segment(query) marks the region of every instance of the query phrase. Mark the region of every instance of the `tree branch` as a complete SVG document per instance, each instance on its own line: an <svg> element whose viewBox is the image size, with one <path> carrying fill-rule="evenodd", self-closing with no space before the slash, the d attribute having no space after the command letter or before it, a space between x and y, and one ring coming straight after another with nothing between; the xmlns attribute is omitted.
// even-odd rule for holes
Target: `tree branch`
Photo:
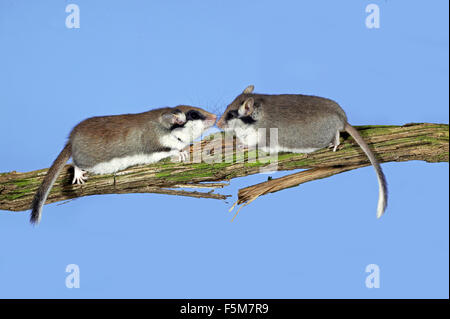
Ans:
<svg viewBox="0 0 450 319"><path fill-rule="evenodd" d="M69 164L65 166L48 197L47 203L57 202L79 197L104 194L143 193L155 193L203 198L224 199L231 195L214 194L214 189L222 188L228 184L217 182L258 173L270 164L263 161L246 161L258 153L254 150L248 150L242 153L233 151L233 140L223 139L223 132L209 136L190 147L191 157L195 159L194 150L202 150L204 162L182 163L171 162L167 159L151 165L131 167L115 175L92 175L85 185L71 185L73 170ZM449 162L449 126L445 124L426 124L408 124L401 126L358 126L358 130L365 139L381 162L420 160L428 162ZM346 134L342 134L341 143L336 153L326 148L310 154L279 153L278 158L278 170L310 169L305 171L245 188L240 190L237 204L248 203L262 195L298 185L308 181L327 177L346 171L369 165L368 159L353 139ZM0 174L0 210L19 211L29 209L31 201L48 169L23 173L13 172ZM186 191L185 188L211 188L211 192Z"/></svg>

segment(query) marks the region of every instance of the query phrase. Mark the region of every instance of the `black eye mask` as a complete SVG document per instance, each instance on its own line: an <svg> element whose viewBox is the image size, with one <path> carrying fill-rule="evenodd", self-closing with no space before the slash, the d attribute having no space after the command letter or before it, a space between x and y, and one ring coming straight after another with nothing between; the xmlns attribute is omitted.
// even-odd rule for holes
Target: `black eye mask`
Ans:
<svg viewBox="0 0 450 319"><path fill-rule="evenodd" d="M225 121L229 121L236 118L236 119L240 119L243 123L247 124L251 124L255 122L257 122L250 116L248 116L240 117L237 110L232 110L228 112L225 119L227 120Z"/></svg>
<svg viewBox="0 0 450 319"><path fill-rule="evenodd" d="M193 120L204 120L205 118L205 116L199 112L194 110L191 110L186 113L186 121Z"/></svg>
<svg viewBox="0 0 450 319"><path fill-rule="evenodd" d="M228 121L234 118L238 118L238 111L236 110L232 110L228 112L225 119L227 120L225 121Z"/></svg>
<svg viewBox="0 0 450 319"><path fill-rule="evenodd" d="M251 124L256 122L256 120L255 120L250 116L246 116L244 117L240 117L240 119L243 123L247 124Z"/></svg>
<svg viewBox="0 0 450 319"><path fill-rule="evenodd" d="M171 130L184 127L185 125L188 121L199 120L204 120L205 118L205 116L199 112L194 110L190 110L185 114L186 118L186 122L183 124L173 124L170 129ZM181 111L177 110L175 111L179 111L175 113L181 113Z"/></svg>

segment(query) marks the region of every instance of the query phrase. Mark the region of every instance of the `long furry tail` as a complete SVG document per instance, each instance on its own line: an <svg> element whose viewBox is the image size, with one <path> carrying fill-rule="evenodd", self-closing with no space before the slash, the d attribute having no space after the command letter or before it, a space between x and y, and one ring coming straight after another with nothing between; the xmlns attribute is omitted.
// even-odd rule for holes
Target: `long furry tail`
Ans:
<svg viewBox="0 0 450 319"><path fill-rule="evenodd" d="M377 211L377 218L380 218L384 213L387 206L388 196L387 184L385 176L378 161L373 153L367 144L356 129L346 122L345 129L355 140L357 142L368 157L376 172L379 184L379 197Z"/></svg>
<svg viewBox="0 0 450 319"><path fill-rule="evenodd" d="M52 165L49 169L40 186L36 193L31 205L32 209L30 220L31 224L38 224L40 221L42 213L42 208L44 204L53 185L61 171L71 155L71 147L69 143L67 143L64 148L55 160Z"/></svg>

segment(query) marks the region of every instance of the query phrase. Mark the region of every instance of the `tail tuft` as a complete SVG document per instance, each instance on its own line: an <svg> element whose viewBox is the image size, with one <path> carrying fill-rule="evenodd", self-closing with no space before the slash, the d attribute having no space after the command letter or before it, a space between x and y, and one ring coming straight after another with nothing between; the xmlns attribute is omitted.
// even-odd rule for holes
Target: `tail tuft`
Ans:
<svg viewBox="0 0 450 319"><path fill-rule="evenodd" d="M347 123L346 122L345 129L355 140L359 145L368 157L376 172L379 185L379 196L377 208L377 218L380 218L384 213L386 209L388 200L388 192L386 179L381 167L378 161L373 153L370 148L359 133L354 127Z"/></svg>
<svg viewBox="0 0 450 319"><path fill-rule="evenodd" d="M380 166L380 171L378 172L377 170L377 175L379 182L379 196L377 210L377 218L381 218L383 215L387 207L388 195L387 186L387 182L384 174Z"/></svg>
<svg viewBox="0 0 450 319"><path fill-rule="evenodd" d="M30 216L30 223L34 225L36 225L40 223L42 211L42 207L45 201L42 195L41 188L39 188L33 199L32 204L32 210Z"/></svg>

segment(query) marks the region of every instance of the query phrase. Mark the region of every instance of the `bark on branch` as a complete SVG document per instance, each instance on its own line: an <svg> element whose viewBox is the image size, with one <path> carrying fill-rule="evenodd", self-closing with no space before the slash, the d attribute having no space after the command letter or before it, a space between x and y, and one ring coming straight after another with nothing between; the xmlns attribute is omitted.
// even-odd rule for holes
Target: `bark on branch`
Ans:
<svg viewBox="0 0 450 319"><path fill-rule="evenodd" d="M47 203L57 202L79 197L104 194L143 193L155 193L203 198L224 199L231 195L214 194L214 189L225 187L230 179L259 173L262 168L270 164L263 161L250 162L245 159L252 158L257 152L253 150L246 151L242 154L236 151L230 152L233 147L233 141L223 139L223 134L219 133L205 138L202 142L195 143L191 148L191 157L195 161L190 163L177 163L166 160L150 165L133 167L120 172L116 175L92 175L85 185L71 185L73 169L67 164L56 182L48 198ZM420 160L428 162L449 162L449 124L424 124L408 124L401 126L361 126L357 127L361 134L372 148L380 162ZM248 187L240 190L238 196L238 204L248 203L262 195L298 185L305 182L331 176L346 171L369 165L368 159L353 139L342 133L341 142L337 152L325 149L309 154L300 154L282 153L278 155L278 170L310 169L301 172ZM0 174L0 210L20 211L29 209L32 198L48 169L43 169L24 173L12 172ZM201 149L206 162L196 162L192 151ZM191 191L185 190L192 188L197 189L206 188L213 189L209 192ZM211 163L214 152L220 161Z"/></svg>

